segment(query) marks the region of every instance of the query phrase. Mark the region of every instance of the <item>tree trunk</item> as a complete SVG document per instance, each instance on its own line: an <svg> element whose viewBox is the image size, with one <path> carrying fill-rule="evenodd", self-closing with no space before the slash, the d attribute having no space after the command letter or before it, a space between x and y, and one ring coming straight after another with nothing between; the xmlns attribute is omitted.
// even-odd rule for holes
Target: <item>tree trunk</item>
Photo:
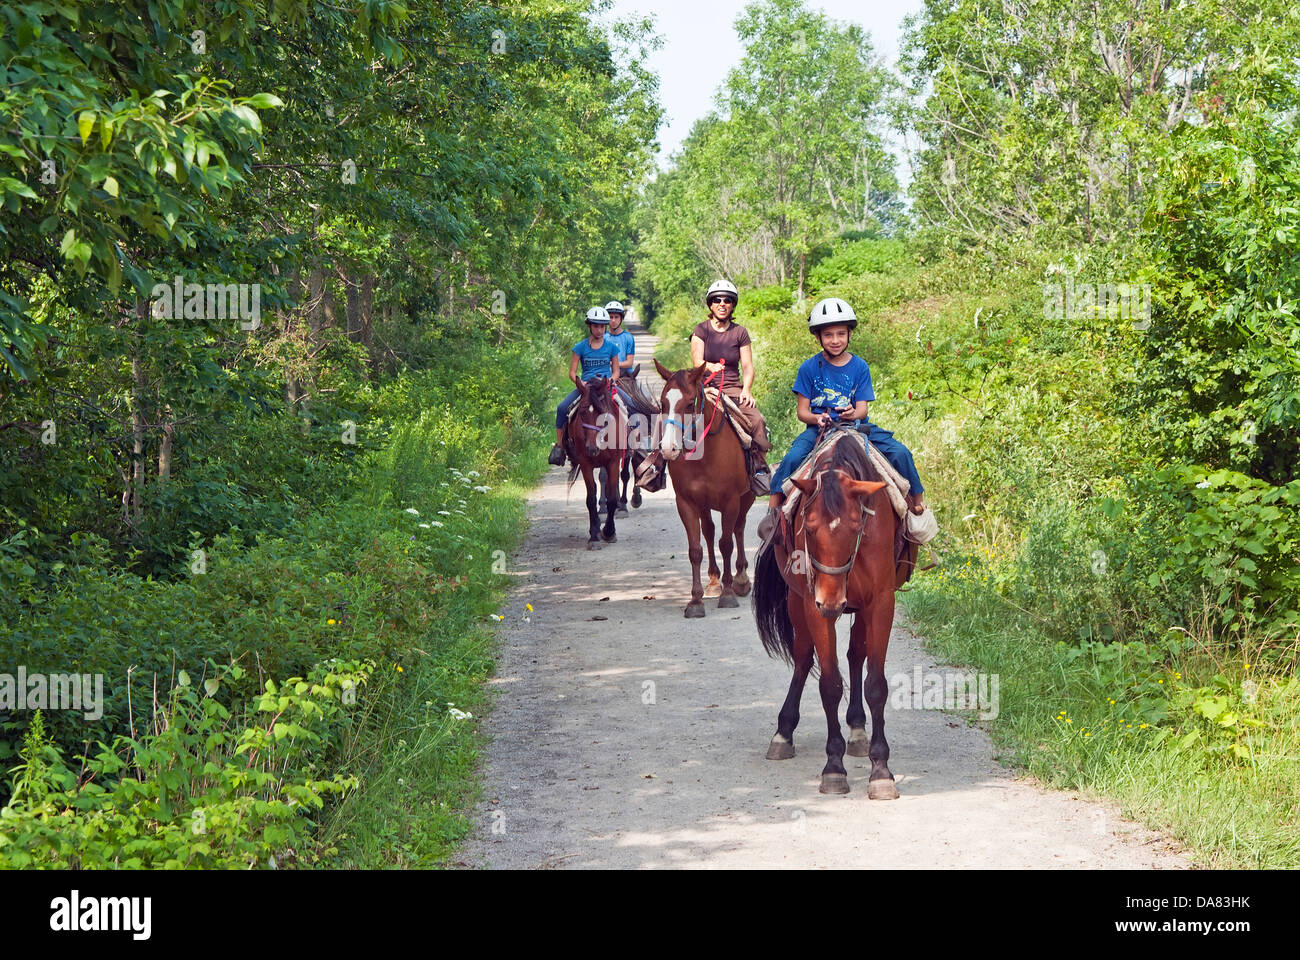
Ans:
<svg viewBox="0 0 1300 960"><path fill-rule="evenodd" d="M366 351L368 359L372 350L373 328L373 306L375 278L373 274L366 274L362 281L360 293L360 328L359 333L360 341Z"/></svg>
<svg viewBox="0 0 1300 960"><path fill-rule="evenodd" d="M323 270L318 266L312 269L309 275L307 295L308 299L308 314L310 327L314 336L325 324L325 288Z"/></svg>
<svg viewBox="0 0 1300 960"><path fill-rule="evenodd" d="M130 515L132 523L138 523L142 514L142 498L145 479L145 425L144 404L146 385L146 378L142 353L142 327L148 311L148 302L138 299L135 307L137 326L132 340L131 359L132 381L130 400L133 439L131 472Z"/></svg>
<svg viewBox="0 0 1300 960"><path fill-rule="evenodd" d="M361 324L360 287L354 275L343 273L346 303L346 331L349 338L354 341L360 341Z"/></svg>
<svg viewBox="0 0 1300 960"><path fill-rule="evenodd" d="M171 405L166 405L164 409L163 436L160 447L158 462L158 476L160 485L164 484L170 479L174 441L175 429L173 411Z"/></svg>

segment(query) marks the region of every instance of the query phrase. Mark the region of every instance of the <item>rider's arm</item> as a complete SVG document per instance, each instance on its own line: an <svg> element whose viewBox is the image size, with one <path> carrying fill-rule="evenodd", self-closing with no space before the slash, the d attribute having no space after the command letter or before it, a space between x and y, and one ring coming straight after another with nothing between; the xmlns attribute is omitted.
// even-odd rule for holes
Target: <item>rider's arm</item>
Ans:
<svg viewBox="0 0 1300 960"><path fill-rule="evenodd" d="M750 394L754 377L754 368L752 358L752 348L750 344L746 344L740 347L740 363L742 375L742 388L744 393Z"/></svg>
<svg viewBox="0 0 1300 960"><path fill-rule="evenodd" d="M861 400L856 402L852 410L841 410L839 413L840 419L846 421L867 421L868 401Z"/></svg>
<svg viewBox="0 0 1300 960"><path fill-rule="evenodd" d="M569 379L577 386L580 380L579 374L580 360L577 354L574 352L571 356L571 362L569 374Z"/></svg>
<svg viewBox="0 0 1300 960"><path fill-rule="evenodd" d="M630 351L623 359L620 363L620 370L630 370L635 364L635 358L634 351Z"/></svg>
<svg viewBox="0 0 1300 960"><path fill-rule="evenodd" d="M698 366L702 363L705 363L704 356L705 345L703 340L699 337L693 334L691 338L691 356L692 366ZM720 363L706 363L706 372L711 373L715 372L724 366Z"/></svg>
<svg viewBox="0 0 1300 960"><path fill-rule="evenodd" d="M830 417L826 414L814 414L811 410L809 398L801 394L795 394L798 398L797 415L800 421L812 427L819 427L829 422Z"/></svg>

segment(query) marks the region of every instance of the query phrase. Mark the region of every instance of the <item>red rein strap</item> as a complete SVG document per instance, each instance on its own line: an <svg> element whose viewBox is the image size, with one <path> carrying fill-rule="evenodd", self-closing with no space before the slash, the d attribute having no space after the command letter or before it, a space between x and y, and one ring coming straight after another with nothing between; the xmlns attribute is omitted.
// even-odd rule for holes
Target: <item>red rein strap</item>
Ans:
<svg viewBox="0 0 1300 960"><path fill-rule="evenodd" d="M718 397L711 412L709 422L702 434L698 437L696 442L689 450L685 451L685 456L690 456L703 443L706 436L710 433L723 398L722 387L725 371L725 360L722 360L723 367L705 377L701 384L700 392L701 400L704 395L704 388L715 376L720 379L717 386Z"/></svg>

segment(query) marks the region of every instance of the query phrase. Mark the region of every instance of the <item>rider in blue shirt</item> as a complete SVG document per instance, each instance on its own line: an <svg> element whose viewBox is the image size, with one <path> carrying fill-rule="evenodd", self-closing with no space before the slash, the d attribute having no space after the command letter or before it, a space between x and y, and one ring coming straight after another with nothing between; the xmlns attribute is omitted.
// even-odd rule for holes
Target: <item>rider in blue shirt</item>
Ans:
<svg viewBox="0 0 1300 960"><path fill-rule="evenodd" d="M569 379L576 384L602 376L616 380L622 354L617 345L605 336L610 320L607 311L601 307L594 307L588 311L586 319L589 332L588 338L575 344L572 351ZM548 457L548 463L563 467L565 460L563 437L570 407L581 395L579 390L575 388L562 400L557 409L556 418L557 439Z"/></svg>
<svg viewBox="0 0 1300 960"><path fill-rule="evenodd" d="M871 443L911 484L907 500L911 511L919 515L925 510L922 485L909 450L888 431L868 422L868 403L875 400L868 363L848 350L851 332L857 325L856 314L846 302L837 298L828 298L815 304L809 322L809 328L819 340L822 350L800 366L793 389L798 398L798 418L808 426L795 440L772 479L769 505L774 511L786 500L782 487L791 474L811 453L821 427L833 421L854 421L860 431L866 432Z"/></svg>
<svg viewBox="0 0 1300 960"><path fill-rule="evenodd" d="M605 338L619 348L619 369L617 375L620 378L627 375L635 363L636 344L634 335L623 326L626 311L624 305L619 301L611 301L604 307L610 318L609 328Z"/></svg>

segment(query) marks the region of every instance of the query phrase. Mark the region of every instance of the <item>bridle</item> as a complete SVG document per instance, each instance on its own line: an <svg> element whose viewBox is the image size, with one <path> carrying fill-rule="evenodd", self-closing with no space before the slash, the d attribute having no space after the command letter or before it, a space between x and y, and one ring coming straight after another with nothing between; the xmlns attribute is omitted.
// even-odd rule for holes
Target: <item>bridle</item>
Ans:
<svg viewBox="0 0 1300 960"><path fill-rule="evenodd" d="M837 566L824 565L814 557L808 547L807 529L808 525L807 513L813 499L821 494L822 477L825 472L834 472L834 468L827 466L817 472L817 486L813 494L804 496L799 511L799 517L803 522L801 529L804 541L803 557L807 562L804 569L808 595L814 596L814 570L831 575L845 574L847 582L857 557L860 543L868 522L869 517L874 516L874 509L861 505L862 519L858 529L853 549L847 562Z"/></svg>
<svg viewBox="0 0 1300 960"><path fill-rule="evenodd" d="M704 441L705 437L711 432L718 410L722 403L723 394L721 388L725 371L725 361L724 369L712 372L700 381L698 393L693 403L697 416L702 414L702 409L705 398L705 386L718 376L718 396L710 415L709 421L705 428L689 450L685 450L685 439L686 433L684 424L670 415L662 418L661 423L675 425L681 431L683 440L683 456L689 458Z"/></svg>
<svg viewBox="0 0 1300 960"><path fill-rule="evenodd" d="M609 396L611 400L610 411L599 411L594 401L589 398L587 404L591 411L598 417L604 412L614 417L617 425L620 414L618 404L614 401L615 393L615 381L610 378ZM584 418L585 410L580 409L578 413L578 419L583 429L599 433L602 428L592 423L588 423ZM626 450L620 450L620 470L623 458L626 454Z"/></svg>

